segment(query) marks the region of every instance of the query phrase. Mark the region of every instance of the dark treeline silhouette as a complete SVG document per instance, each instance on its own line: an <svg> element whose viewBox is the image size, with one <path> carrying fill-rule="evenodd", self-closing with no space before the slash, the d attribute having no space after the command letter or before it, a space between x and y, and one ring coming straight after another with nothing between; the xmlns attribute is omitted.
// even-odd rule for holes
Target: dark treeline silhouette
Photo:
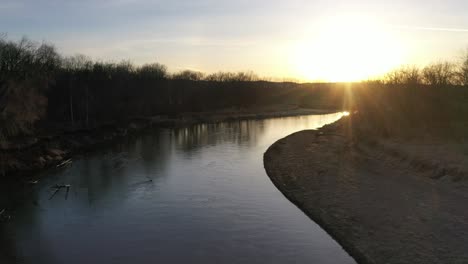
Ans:
<svg viewBox="0 0 468 264"><path fill-rule="evenodd" d="M383 83L395 85L396 84L408 84L412 85L423 84L442 87L452 85L468 86L468 52L460 64L460 65L449 62L443 62L433 63L424 67L422 69L415 66L403 66L390 72L381 80Z"/></svg>
<svg viewBox="0 0 468 264"><path fill-rule="evenodd" d="M380 80L369 81L353 89L354 99L353 105L360 110L367 125L367 132L363 134L376 133L382 136L409 136L413 137L440 136L447 138L465 138L468 134L468 50L457 63L440 61L442 62L433 63L421 68L414 66L403 66L388 73Z"/></svg>
<svg viewBox="0 0 468 264"><path fill-rule="evenodd" d="M251 73L217 73L205 76L199 72L185 71L172 75L168 74L165 66L158 64L153 64L136 67L127 62L117 64L86 61L78 64L75 61L83 61L82 56L65 59L69 63L78 67L61 67L56 76L56 81L48 91L48 120L55 121L69 121L86 125L112 120L123 120L134 117L149 116L162 114L173 115L184 112L200 112L231 108L246 108L261 105L280 103L288 96L296 94L296 90L304 89L300 85L292 83L274 83L263 81Z"/></svg>
<svg viewBox="0 0 468 264"><path fill-rule="evenodd" d="M310 100L324 102L319 107L338 108L341 104L341 98L336 94L330 94L326 87L314 87L293 83L275 83L262 80L252 72L241 72L237 73L221 72L206 75L199 72L187 70L170 74L165 66L157 63L135 66L127 61L117 63L94 61L83 55L68 57L61 57L51 44L37 44L24 38L18 42L10 41L3 37L0 41L0 137L8 137L31 133L35 125L66 124L76 127L94 127L109 121L113 122L138 117L160 115L174 115L185 112L198 112L232 108L246 108L256 106L301 102L306 106L311 106ZM324 96L331 96L330 100L317 100Z"/></svg>
<svg viewBox="0 0 468 264"><path fill-rule="evenodd" d="M55 125L92 128L110 122L124 121L129 119L159 115L175 115L187 112L208 112L223 109L237 109L268 105L289 104L301 107L337 109L356 109L369 115L373 127L385 134L392 134L399 128L415 127L421 131L430 130L436 127L447 128L447 120L452 120L453 126L463 126L467 112L468 89L464 89L468 84L468 53L459 64L444 62L432 64L421 69L413 66L408 66L392 71L381 80L350 84L301 84L290 82L271 82L262 80L252 72L242 72L238 73L220 72L206 75L199 72L187 70L170 74L165 66L157 63L136 66L127 61L117 63L94 61L83 55L68 57L60 56L52 45L35 43L25 39L16 42L0 37L0 137L9 137L32 133L35 127L50 127Z"/></svg>
<svg viewBox="0 0 468 264"><path fill-rule="evenodd" d="M438 86L432 85L414 84L384 85L372 83L364 84L353 88L353 108L359 111L359 115L363 117L360 128L367 130L362 135L378 134L378 136L391 137L404 137L423 138L429 136L443 137L449 139L459 139L468 137L468 89L455 85Z"/></svg>

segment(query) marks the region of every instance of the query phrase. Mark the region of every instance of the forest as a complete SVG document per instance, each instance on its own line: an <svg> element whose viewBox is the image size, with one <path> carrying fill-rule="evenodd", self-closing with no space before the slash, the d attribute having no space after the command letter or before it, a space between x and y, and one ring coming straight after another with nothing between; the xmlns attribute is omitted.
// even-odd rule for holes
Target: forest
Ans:
<svg viewBox="0 0 468 264"><path fill-rule="evenodd" d="M4 138L33 133L37 126L49 127L53 124L64 124L74 127L94 127L109 121L125 120L136 117L160 115L176 115L183 112L204 112L229 108L247 108L255 105L283 103L290 97L309 93L304 85L292 83L275 83L262 80L251 72L220 72L207 75L189 70L170 74L164 65L157 63L136 66L127 61L117 63L94 61L83 55L68 57L60 56L52 45L36 43L26 39L15 42L2 38L0 44L0 135ZM316 95L328 93L322 86L313 90Z"/></svg>
<svg viewBox="0 0 468 264"><path fill-rule="evenodd" d="M187 112L208 112L228 108L239 109L262 105L293 104L299 107L359 111L368 115L377 130L385 134L396 132L397 128L407 129L414 127L420 130L430 126L432 130L447 130L447 120L457 122L450 122L451 126L465 126L464 118L468 115L468 52L459 63L439 62L421 68L414 66L405 66L395 70L378 79L354 83L314 83L272 82L259 78L254 72L221 72L209 74L187 70L171 74L165 65L155 63L136 66L129 61L115 62L95 61L83 55L67 57L60 55L53 45L45 43L40 44L24 38L18 41L12 41L3 36L0 40L0 139L33 134L37 128L50 129L58 124L75 128L88 128L97 127L108 122L123 121L133 118L161 115L175 116Z"/></svg>

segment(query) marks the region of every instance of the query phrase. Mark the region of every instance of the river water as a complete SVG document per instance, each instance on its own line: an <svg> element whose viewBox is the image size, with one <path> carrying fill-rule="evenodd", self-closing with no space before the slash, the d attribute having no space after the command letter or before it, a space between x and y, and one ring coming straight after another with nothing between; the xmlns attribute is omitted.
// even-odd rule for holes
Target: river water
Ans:
<svg viewBox="0 0 468 264"><path fill-rule="evenodd" d="M339 119L342 113L196 125L188 128L155 130L127 139L105 150L76 159L71 166L47 172L25 203L17 209L13 218L3 225L3 244L17 256L19 263L75 264L92 263L271 263L354 263L353 259L326 233L283 196L270 181L263 168L263 154L269 146L279 139L299 130L315 129ZM70 184L70 190L62 189L54 196L51 187L56 184Z"/></svg>

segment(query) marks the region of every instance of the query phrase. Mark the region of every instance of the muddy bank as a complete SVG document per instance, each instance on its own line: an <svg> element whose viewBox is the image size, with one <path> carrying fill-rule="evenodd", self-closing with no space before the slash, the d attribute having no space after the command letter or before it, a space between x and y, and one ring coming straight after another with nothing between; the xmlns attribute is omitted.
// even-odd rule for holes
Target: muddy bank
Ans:
<svg viewBox="0 0 468 264"><path fill-rule="evenodd" d="M230 110L200 113L187 113L170 116L159 116L144 118L135 118L121 123L111 123L88 129L80 128L58 127L27 138L22 138L8 142L0 147L0 177L17 179L29 181L31 176L44 169L54 167L66 166L70 162L73 155L93 150L120 138L146 129L162 127L188 126L198 123L208 123L237 120L255 119L288 116L327 113L331 111L295 108L293 109L280 107L281 111L265 108L260 109Z"/></svg>
<svg viewBox="0 0 468 264"><path fill-rule="evenodd" d="M452 143L425 144L421 142L402 142L387 140L378 140L367 138L356 132L360 121L356 118L347 118L335 124L327 126L318 131L302 131L289 136L273 144L264 155L264 164L268 175L281 192L328 232L360 263L468 263L468 211L465 206L468 201L467 173L466 162L468 153L465 149L458 151L451 148ZM437 158L438 154L451 152L452 154ZM430 154L436 147L440 152L435 151Z"/></svg>

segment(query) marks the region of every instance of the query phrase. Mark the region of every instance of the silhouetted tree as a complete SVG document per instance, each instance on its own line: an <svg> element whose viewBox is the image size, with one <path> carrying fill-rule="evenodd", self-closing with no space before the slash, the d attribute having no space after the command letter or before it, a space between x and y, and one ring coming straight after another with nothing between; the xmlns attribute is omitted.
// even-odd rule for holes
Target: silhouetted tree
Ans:
<svg viewBox="0 0 468 264"><path fill-rule="evenodd" d="M202 80L204 76L203 73L195 71L188 70L184 70L184 71L179 72L172 75L172 79L179 80L184 80L197 81Z"/></svg>
<svg viewBox="0 0 468 264"><path fill-rule="evenodd" d="M63 73L67 75L68 81L68 93L70 120L73 126L75 124L74 111L73 104L74 106L73 93L73 87L79 78L87 77L88 73L92 70L93 66L92 60L84 55L79 54L74 56L65 58L62 61L62 69ZM88 86L89 85L85 84L86 98L86 106L87 104L86 113L86 120L87 126L89 121L89 112L88 114L89 106L89 96Z"/></svg>
<svg viewBox="0 0 468 264"><path fill-rule="evenodd" d="M452 85L456 84L456 75L455 66L453 63L445 62L439 62L441 63L436 63L426 66L422 71L423 79L426 84L438 86L442 86Z"/></svg>
<svg viewBox="0 0 468 264"><path fill-rule="evenodd" d="M221 72L210 74L206 76L205 80L209 81L222 82L244 82L259 81L260 79L256 74L250 71L246 72L240 72L236 73L228 72Z"/></svg>
<svg viewBox="0 0 468 264"><path fill-rule="evenodd" d="M137 72L141 78L148 79L167 79L168 75L167 68L166 66L158 63L153 63L151 64L146 64L137 69Z"/></svg>
<svg viewBox="0 0 468 264"><path fill-rule="evenodd" d="M416 85L421 83L422 82L422 78L420 70L415 66L404 66L399 68L392 71L385 75L384 79L384 83L388 84L397 85Z"/></svg>
<svg viewBox="0 0 468 264"><path fill-rule="evenodd" d="M458 74L460 84L464 86L468 86L468 48L467 50L463 56L461 62L460 68L459 71L459 76Z"/></svg>
<svg viewBox="0 0 468 264"><path fill-rule="evenodd" d="M53 46L46 44L39 45L25 38L17 42L7 41L4 39L0 39L0 137L11 136L29 132L32 125L42 117L46 113L47 99L44 94L54 80L54 76L60 65L60 58Z"/></svg>

